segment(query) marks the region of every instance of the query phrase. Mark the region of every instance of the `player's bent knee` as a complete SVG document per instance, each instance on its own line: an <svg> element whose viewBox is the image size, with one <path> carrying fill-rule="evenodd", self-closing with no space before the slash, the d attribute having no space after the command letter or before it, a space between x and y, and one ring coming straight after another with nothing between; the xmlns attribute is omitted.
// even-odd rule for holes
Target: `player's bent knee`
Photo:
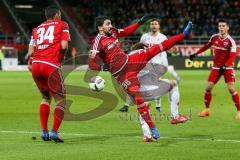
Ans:
<svg viewBox="0 0 240 160"><path fill-rule="evenodd" d="M214 87L215 84L213 83L208 83L208 84L205 90L207 92L211 92Z"/></svg>
<svg viewBox="0 0 240 160"><path fill-rule="evenodd" d="M56 106L62 106L64 109L66 105L66 99L61 99L63 100L56 101Z"/></svg>
<svg viewBox="0 0 240 160"><path fill-rule="evenodd" d="M227 86L230 93L232 94L236 92L236 89L234 83L228 83Z"/></svg>
<svg viewBox="0 0 240 160"><path fill-rule="evenodd" d="M175 88L173 87L177 86L177 84L176 80L170 80L170 84L171 88Z"/></svg>

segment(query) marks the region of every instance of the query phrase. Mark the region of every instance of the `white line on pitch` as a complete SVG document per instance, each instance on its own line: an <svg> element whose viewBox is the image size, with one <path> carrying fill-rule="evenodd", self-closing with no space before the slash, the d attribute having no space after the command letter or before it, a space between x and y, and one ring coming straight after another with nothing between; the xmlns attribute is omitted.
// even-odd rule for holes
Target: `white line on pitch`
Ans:
<svg viewBox="0 0 240 160"><path fill-rule="evenodd" d="M210 141L221 142L225 142L240 143L240 140L228 139L217 139L211 138L213 139L207 138L196 138L180 137L162 137L160 139L178 140L193 141ZM7 130L0 130L0 133L4 133L21 134L40 134L40 132L30 131L17 131L11 130L13 131ZM73 136L83 137L96 136L111 136L106 134L105 135L101 134L87 134L71 133L61 133L62 135ZM122 135L115 135L116 137L119 136L124 136ZM132 136L134 137L138 137L138 138L141 136Z"/></svg>

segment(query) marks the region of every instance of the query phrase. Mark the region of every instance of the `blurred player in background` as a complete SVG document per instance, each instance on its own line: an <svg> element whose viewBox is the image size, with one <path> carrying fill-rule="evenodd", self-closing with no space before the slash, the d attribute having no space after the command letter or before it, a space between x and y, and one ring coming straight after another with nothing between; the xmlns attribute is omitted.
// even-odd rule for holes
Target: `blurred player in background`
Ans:
<svg viewBox="0 0 240 160"><path fill-rule="evenodd" d="M45 14L47 21L44 22L37 27L33 29L32 33L32 37L29 45L29 49L28 53L26 57L32 57L32 64L31 68L32 72L32 76L42 96L42 100L40 104L40 119L42 130L41 137L45 142L51 139L57 142L64 142L58 135L58 130L61 124L62 120L64 116L65 103L65 91L63 79L60 70L61 65L64 54L67 52L68 47L68 43L70 39L68 24L61 20L61 13L59 9L54 6L50 6L45 9ZM49 134L48 125L48 120L49 116L51 99L53 97L55 101L55 107L53 115L53 124L51 132Z"/></svg>
<svg viewBox="0 0 240 160"><path fill-rule="evenodd" d="M162 42L168 38L164 35L165 34L160 33L160 20L155 18L153 18L150 22L150 32L143 34L139 42L147 46L151 46L155 44L158 44ZM167 71L177 80L178 83L180 81L180 77L175 71L173 67L169 67L168 62L167 55L166 51L164 51L158 54L149 61L149 63L151 63L157 67L154 67L158 70L157 66L160 64L166 67ZM159 99L156 99L156 108L160 113L161 109L161 98L157 98ZM128 110L129 105L128 103L124 103L126 104L119 110L122 112L127 112ZM160 78L160 77L161 76L157 77ZM156 74L157 72L156 70Z"/></svg>
<svg viewBox="0 0 240 160"><path fill-rule="evenodd" d="M101 70L103 64L107 64L112 75L125 90L132 98L134 102L137 106L138 112L148 125L151 131L151 134L154 139L159 139L160 135L155 125L150 116L148 108L148 104L144 102L144 99L139 91L140 85L137 76L138 72L147 64L150 59L160 52L167 50L174 46L177 42L181 41L184 37L189 37L192 29L192 22L189 22L188 26L184 29L183 33L170 38L162 43L153 46L141 51L137 54L135 54L128 56L122 49L118 40L118 38L128 36L134 32L139 26L151 18L153 18L149 16L144 16L135 23L123 29L117 29L112 26L111 21L108 17L98 17L96 20L96 27L99 33L95 37L92 42L91 45L89 64L89 68L92 70ZM84 79L90 82L90 77Z"/></svg>
<svg viewBox="0 0 240 160"><path fill-rule="evenodd" d="M205 109L198 115L201 117L209 116L210 114L210 104L212 97L212 93L211 95L212 90L217 82L218 82L221 76L224 76L225 82L229 91L232 96L232 99L237 109L236 119L240 120L240 105L239 96L237 91L235 87L235 81L234 62L237 55L237 53L236 48L237 50L236 44L232 37L228 34L229 30L229 26L227 21L223 19L219 20L218 25L219 33L212 36L207 44L205 45L194 54L190 55L190 60L194 60L195 56L203 52L207 49L213 46L214 60L213 58L214 63L209 76L208 78L208 82L207 86L205 90L204 100L205 104Z"/></svg>

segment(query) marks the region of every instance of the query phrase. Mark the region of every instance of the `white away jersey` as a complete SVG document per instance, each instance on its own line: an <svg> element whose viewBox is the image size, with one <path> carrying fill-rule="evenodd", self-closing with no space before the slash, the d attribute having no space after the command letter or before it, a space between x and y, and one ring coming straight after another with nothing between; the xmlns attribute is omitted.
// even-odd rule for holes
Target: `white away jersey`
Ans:
<svg viewBox="0 0 240 160"><path fill-rule="evenodd" d="M160 33L159 32L157 36L153 36L152 37L151 32L150 32L143 34L140 40L140 43L142 43L146 45L149 45L158 44L162 42L168 38L164 35L165 34ZM162 52L158 54L154 57L153 57L149 63L154 63L161 64L167 67L168 65L167 57L167 53L165 52L166 51Z"/></svg>

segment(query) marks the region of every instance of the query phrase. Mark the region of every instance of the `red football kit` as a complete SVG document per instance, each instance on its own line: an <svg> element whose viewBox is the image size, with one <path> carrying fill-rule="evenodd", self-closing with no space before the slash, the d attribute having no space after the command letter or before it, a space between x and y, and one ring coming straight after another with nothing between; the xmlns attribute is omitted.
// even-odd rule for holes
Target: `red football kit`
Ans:
<svg viewBox="0 0 240 160"><path fill-rule="evenodd" d="M196 55L203 52L204 51L212 46L214 57L213 62L213 66L210 73L208 78L208 82L217 83L222 75L224 76L225 82L226 83L235 82L234 62L236 58L237 54L236 44L232 37L228 34L225 38L221 38L220 34L215 34L210 38L209 42L205 45L197 52L196 51ZM211 92L206 91L204 96L204 100L206 108L209 108L212 97L212 96ZM238 110L240 110L240 105L239 96L237 92L233 92L235 93L232 93L232 99L234 102L237 109ZM223 67L221 66L226 66L226 70L221 75L219 72L220 67Z"/></svg>
<svg viewBox="0 0 240 160"><path fill-rule="evenodd" d="M65 92L63 82L60 71L58 70L61 66L63 55L61 52L61 41L63 40L70 41L69 30L67 23L60 20L48 20L41 24L37 27L33 29L32 34L32 39L30 45L35 45L35 50L33 55L32 66L32 75L40 91L44 92L48 91L54 94L58 94L58 93L62 94Z"/></svg>
<svg viewBox="0 0 240 160"><path fill-rule="evenodd" d="M129 26L123 29L118 29L114 28L110 29L111 35L107 36L107 35L98 34L93 40L91 44L90 56L89 63L89 68L92 70L101 70L102 64L108 64L109 68L108 68L111 73L124 88L126 91L133 99L138 108L140 114L150 127L154 126L154 124L151 120L148 110L148 106L144 102L144 100L139 91L140 85L137 76L138 72L143 69L150 59L160 52L167 50L174 46L178 41L182 40L185 36L184 34L180 34L176 36L170 38L162 43L148 48L142 51L138 54L128 55L121 49L121 45L118 38L127 36L134 32L138 28L139 24L135 22L135 24Z"/></svg>
<svg viewBox="0 0 240 160"><path fill-rule="evenodd" d="M226 83L235 81L235 75L233 67L233 64L237 55L236 50L236 44L234 40L232 39L230 35L223 39L221 37L219 34L216 34L212 36L208 43L199 50L196 54L196 55L203 52L204 51L212 46L214 57L213 62L213 66L209 76L208 79L209 82L217 83L219 79L222 76L219 76L219 68L224 65L226 65L226 70L223 74L224 78Z"/></svg>
<svg viewBox="0 0 240 160"><path fill-rule="evenodd" d="M37 86L42 94L46 96L54 95L58 94L59 95L64 96L65 92L64 84L63 79L61 75L60 68L62 62L63 56L61 45L61 40L70 41L69 31L68 24L60 20L48 20L41 24L37 27L33 29L32 34L31 40L29 45L36 46L33 54L32 65L32 76ZM65 104L56 104L53 114L53 123L52 130L57 132L64 116L64 110ZM43 131L48 132L48 121L50 109L50 104L46 102L41 102L40 107L40 116L41 126Z"/></svg>

